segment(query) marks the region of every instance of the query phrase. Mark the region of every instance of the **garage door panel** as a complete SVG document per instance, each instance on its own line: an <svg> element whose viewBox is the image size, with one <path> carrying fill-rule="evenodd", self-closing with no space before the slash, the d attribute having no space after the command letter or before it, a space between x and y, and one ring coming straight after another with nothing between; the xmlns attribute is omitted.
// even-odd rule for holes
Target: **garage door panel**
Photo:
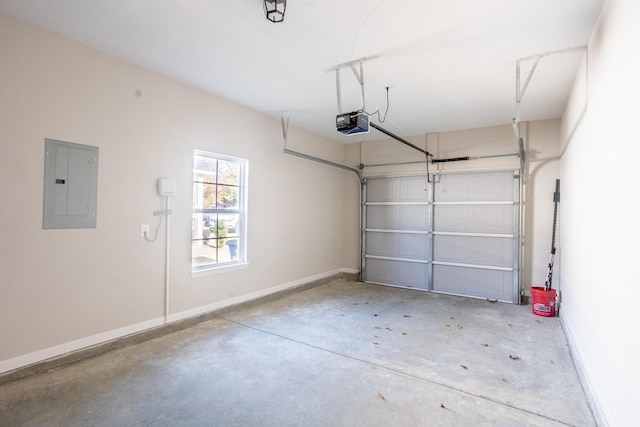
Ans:
<svg viewBox="0 0 640 427"><path fill-rule="evenodd" d="M426 180L426 176L414 176L410 177L400 177L392 179L382 178L367 180L367 202L388 202L392 201L403 202L413 202L426 201L428 196L425 190Z"/></svg>
<svg viewBox="0 0 640 427"><path fill-rule="evenodd" d="M371 282L391 285L425 290L428 289L429 277L430 269L429 264L371 258L367 260L367 281Z"/></svg>
<svg viewBox="0 0 640 427"><path fill-rule="evenodd" d="M513 234L514 207L511 203L507 205L438 205L434 206L434 230L442 232L490 233L493 234Z"/></svg>
<svg viewBox="0 0 640 427"><path fill-rule="evenodd" d="M481 298L485 298L512 302L513 273L509 271L491 270L487 270L454 266L438 265L433 265L434 283L433 291L452 294L463 295Z"/></svg>
<svg viewBox="0 0 640 427"><path fill-rule="evenodd" d="M440 176L434 190L434 201L438 202L477 201L495 201L512 200L513 196L514 177L512 172L507 173L503 172L490 172L488 173L458 174L444 175Z"/></svg>
<svg viewBox="0 0 640 427"><path fill-rule="evenodd" d="M427 230L428 226L428 206L405 206L367 206L367 229L373 229L418 230Z"/></svg>
<svg viewBox="0 0 640 427"><path fill-rule="evenodd" d="M366 232L366 254L370 255L425 260L429 260L430 248L430 240L428 235L420 234L402 234L394 233Z"/></svg>
<svg viewBox="0 0 640 427"><path fill-rule="evenodd" d="M424 176L368 178L366 182L363 227L363 276L365 281L403 287L518 303L519 248L517 244L519 227L518 174L513 171L488 171L437 175L427 184ZM425 185L429 186L429 191L424 191Z"/></svg>
<svg viewBox="0 0 640 427"><path fill-rule="evenodd" d="M514 263L513 254L513 239L494 237L459 236L435 235L434 238L434 249L433 256L435 261L464 264L487 265L505 268L512 268Z"/></svg>

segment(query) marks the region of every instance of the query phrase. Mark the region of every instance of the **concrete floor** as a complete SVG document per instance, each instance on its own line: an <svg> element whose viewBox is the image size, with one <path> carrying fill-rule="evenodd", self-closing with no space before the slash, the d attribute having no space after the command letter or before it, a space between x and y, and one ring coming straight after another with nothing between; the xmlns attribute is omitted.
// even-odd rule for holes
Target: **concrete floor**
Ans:
<svg viewBox="0 0 640 427"><path fill-rule="evenodd" d="M520 306L364 284L341 279L265 303L221 312L218 318L148 341L128 346L77 363L0 386L0 426L441 426L595 426L558 319L534 316L529 306Z"/></svg>

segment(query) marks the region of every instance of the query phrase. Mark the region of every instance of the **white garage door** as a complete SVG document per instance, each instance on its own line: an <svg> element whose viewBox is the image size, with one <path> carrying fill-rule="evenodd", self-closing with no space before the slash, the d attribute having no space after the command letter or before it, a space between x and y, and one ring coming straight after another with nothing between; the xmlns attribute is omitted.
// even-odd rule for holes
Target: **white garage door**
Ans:
<svg viewBox="0 0 640 427"><path fill-rule="evenodd" d="M428 183L425 176L369 178L365 181L363 223L363 278L368 282L508 302L519 302L518 264L519 178L517 171L494 171L435 175Z"/></svg>

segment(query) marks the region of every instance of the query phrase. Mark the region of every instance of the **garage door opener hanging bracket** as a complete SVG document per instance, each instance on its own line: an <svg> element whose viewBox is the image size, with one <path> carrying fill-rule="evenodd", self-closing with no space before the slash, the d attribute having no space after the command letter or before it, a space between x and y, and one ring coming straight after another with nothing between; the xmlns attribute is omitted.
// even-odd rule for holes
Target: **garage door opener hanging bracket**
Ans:
<svg viewBox="0 0 640 427"><path fill-rule="evenodd" d="M387 107L385 113L381 116L379 109L372 113L366 112L366 104L364 74L364 62L373 59L377 58L377 56L368 56L332 67L327 71L335 71L336 81L336 92L338 112L337 123L338 130L348 135L367 132L369 126L402 143L424 154L426 159L427 169L427 178L430 183L428 167L429 160L433 163L449 162L470 160L470 156L440 159L435 159L431 153L426 150L421 148L401 137L391 132L375 123L368 121L370 116L377 114L380 123L384 123L389 107L389 87L386 87L387 93ZM349 67L351 69L360 86L361 100L361 109L351 113L343 114L341 88L341 69ZM338 122L345 116L349 116L346 121L349 128L354 127L355 133L350 129L347 131L342 130ZM366 120L362 121L357 118L362 115L366 115ZM356 64L359 69L356 69Z"/></svg>

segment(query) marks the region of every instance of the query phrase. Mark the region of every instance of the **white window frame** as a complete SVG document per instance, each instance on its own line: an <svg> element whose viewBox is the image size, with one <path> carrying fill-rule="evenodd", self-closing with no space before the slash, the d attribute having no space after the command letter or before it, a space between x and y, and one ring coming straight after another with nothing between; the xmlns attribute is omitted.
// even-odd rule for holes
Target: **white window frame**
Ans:
<svg viewBox="0 0 640 427"><path fill-rule="evenodd" d="M196 207L196 202L192 199L192 258L191 273L192 277L197 277L240 269L248 267L247 254L247 216L248 182L248 160L232 156L200 150L194 150L194 162L192 168L192 177L193 195L197 194L196 185L205 185L201 182L194 179L197 172L196 165L196 156L206 157L220 161L229 161L238 163L240 167L238 179L238 202L237 209L206 208ZM195 266L193 260L198 241L203 241L196 230L200 225L196 224L195 218L201 214L209 214L213 215L224 214L238 214L238 220L235 226L238 241L236 259L221 261L218 255L215 263Z"/></svg>

